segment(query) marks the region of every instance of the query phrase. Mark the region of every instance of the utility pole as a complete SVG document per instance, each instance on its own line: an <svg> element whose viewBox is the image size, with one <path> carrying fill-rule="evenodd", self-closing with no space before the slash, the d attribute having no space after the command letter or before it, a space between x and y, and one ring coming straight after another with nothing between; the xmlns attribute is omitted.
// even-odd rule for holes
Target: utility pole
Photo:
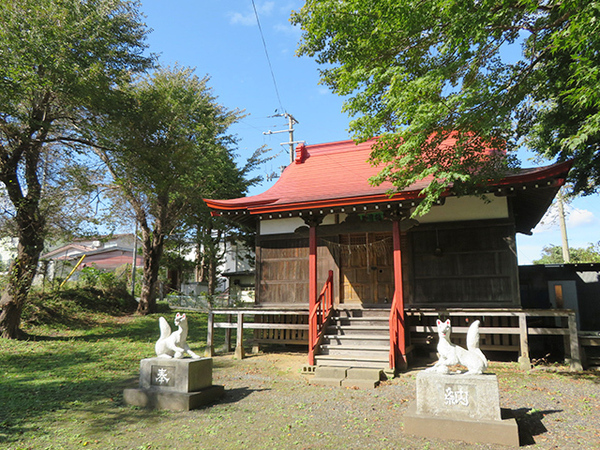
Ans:
<svg viewBox="0 0 600 450"><path fill-rule="evenodd" d="M562 243L562 249L563 259L564 263L570 263L570 254L567 235L566 223L563 204L562 187L561 187L558 192L557 196L558 206L559 222L561 231Z"/></svg>
<svg viewBox="0 0 600 450"><path fill-rule="evenodd" d="M280 143L280 145L289 145L290 163L294 161L294 144L305 142L303 141L294 141L294 130L293 125L299 123L292 115L286 112L282 114L277 114L270 117L283 117L288 119L288 130L271 131L263 132L263 135L268 135L289 132L289 141L287 142Z"/></svg>

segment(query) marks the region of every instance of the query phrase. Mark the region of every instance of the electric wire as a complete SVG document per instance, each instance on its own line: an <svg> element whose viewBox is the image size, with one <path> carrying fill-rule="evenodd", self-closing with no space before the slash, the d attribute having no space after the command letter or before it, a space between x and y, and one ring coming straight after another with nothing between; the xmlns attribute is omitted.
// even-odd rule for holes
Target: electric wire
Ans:
<svg viewBox="0 0 600 450"><path fill-rule="evenodd" d="M276 94L281 110L285 112L285 109L283 108L278 88L276 80L272 66L267 48L266 43L260 22L256 6L254 0L252 0L252 4L259 31L261 36L262 42L269 68L272 78Z"/></svg>

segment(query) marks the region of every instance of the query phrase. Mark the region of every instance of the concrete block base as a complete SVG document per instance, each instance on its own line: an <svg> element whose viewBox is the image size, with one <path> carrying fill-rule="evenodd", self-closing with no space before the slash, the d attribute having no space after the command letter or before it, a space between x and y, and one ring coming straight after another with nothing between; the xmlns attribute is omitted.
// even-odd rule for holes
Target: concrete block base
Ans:
<svg viewBox="0 0 600 450"><path fill-rule="evenodd" d="M342 381L341 386L344 387L355 387L363 389L372 389L376 387L380 384L381 376L381 370L375 369L351 368L347 370L346 379Z"/></svg>
<svg viewBox="0 0 600 450"><path fill-rule="evenodd" d="M471 443L499 444L518 447L519 443L518 427L515 419L503 419L500 407L499 389L496 375L490 374L471 375L467 374L441 374L429 372L421 372L417 375L416 386L417 390L416 394L417 400L404 416L404 428L407 433L425 437L452 440L459 440Z"/></svg>
<svg viewBox="0 0 600 450"><path fill-rule="evenodd" d="M186 358L180 359L155 357L151 358L142 359L140 363L140 380L139 387L142 389L159 389L167 391L180 392L194 392L212 385L212 374L213 362L212 358L204 358L196 359Z"/></svg>
<svg viewBox="0 0 600 450"><path fill-rule="evenodd" d="M440 416L417 414L415 404L409 406L409 410L404 416L404 431L410 434L430 438L457 440L473 443L497 444L518 447L519 445L518 427L515 419L493 420L466 420Z"/></svg>
<svg viewBox="0 0 600 450"><path fill-rule="evenodd" d="M222 396L224 392L224 386L212 385L212 373L213 363L212 358L191 359L187 358L179 359L154 357L141 360L140 365L139 389L125 389L123 394L125 403L150 409L164 409L180 411L188 411L213 402Z"/></svg>
<svg viewBox="0 0 600 450"><path fill-rule="evenodd" d="M335 386L339 387L343 381L346 377L347 368L333 367L329 367L317 366L315 369L315 374L312 380L310 380L310 384L316 385L327 386Z"/></svg>
<svg viewBox="0 0 600 450"><path fill-rule="evenodd" d="M215 385L201 389L196 392L177 392L152 389L124 389L124 402L130 405L151 409L165 409L177 411L189 411L214 402L223 396L224 392L224 387L219 385Z"/></svg>

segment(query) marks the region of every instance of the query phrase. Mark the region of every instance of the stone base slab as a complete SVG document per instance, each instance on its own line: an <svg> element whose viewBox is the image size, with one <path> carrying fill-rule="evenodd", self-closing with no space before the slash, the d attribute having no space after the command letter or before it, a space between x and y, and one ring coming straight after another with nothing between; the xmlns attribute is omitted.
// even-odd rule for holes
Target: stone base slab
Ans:
<svg viewBox="0 0 600 450"><path fill-rule="evenodd" d="M342 381L346 378L347 368L321 366L317 366L314 373L315 374L312 380L310 380L310 384L314 385L329 386L334 386L338 387L341 386Z"/></svg>
<svg viewBox="0 0 600 450"><path fill-rule="evenodd" d="M176 392L153 389L124 389L124 402L130 405L151 409L164 409L178 411L189 411L214 402L223 396L224 392L224 387L219 385L213 385L196 392Z"/></svg>
<svg viewBox="0 0 600 450"><path fill-rule="evenodd" d="M416 412L421 415L438 416L468 420L501 420L499 389L496 374L483 374L479 375L465 374L440 374L433 372L423 372L418 373L416 382L417 398Z"/></svg>
<svg viewBox="0 0 600 450"><path fill-rule="evenodd" d="M430 438L457 440L473 443L481 443L496 444L519 447L518 425L515 419L493 420L469 420L439 416L417 414L416 407L413 403L404 417L404 431L410 434Z"/></svg>
<svg viewBox="0 0 600 450"><path fill-rule="evenodd" d="M342 380L341 386L343 387L367 389L372 389L376 387L380 384L381 374L381 370L377 369L353 368L347 369L346 379Z"/></svg>
<svg viewBox="0 0 600 450"><path fill-rule="evenodd" d="M184 393L192 393L208 387L212 385L212 376L213 362L212 358L206 358L194 359L188 358L178 359L170 358L155 357L151 358L142 359L140 363L140 371L139 388L144 390L153 389L160 389L164 391L168 391Z"/></svg>

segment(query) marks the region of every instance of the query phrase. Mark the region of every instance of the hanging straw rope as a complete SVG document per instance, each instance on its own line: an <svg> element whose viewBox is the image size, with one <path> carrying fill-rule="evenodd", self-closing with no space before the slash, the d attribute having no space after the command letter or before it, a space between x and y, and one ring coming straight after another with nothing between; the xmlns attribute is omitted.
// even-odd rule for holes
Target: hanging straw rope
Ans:
<svg viewBox="0 0 600 450"><path fill-rule="evenodd" d="M369 267L370 255L382 256L381 257L388 255L392 248L392 237L388 237L374 242L369 242L362 244L342 244L321 238L321 241L325 243L331 253L336 260L343 256L349 256L355 254L364 254L367 259L367 267Z"/></svg>

